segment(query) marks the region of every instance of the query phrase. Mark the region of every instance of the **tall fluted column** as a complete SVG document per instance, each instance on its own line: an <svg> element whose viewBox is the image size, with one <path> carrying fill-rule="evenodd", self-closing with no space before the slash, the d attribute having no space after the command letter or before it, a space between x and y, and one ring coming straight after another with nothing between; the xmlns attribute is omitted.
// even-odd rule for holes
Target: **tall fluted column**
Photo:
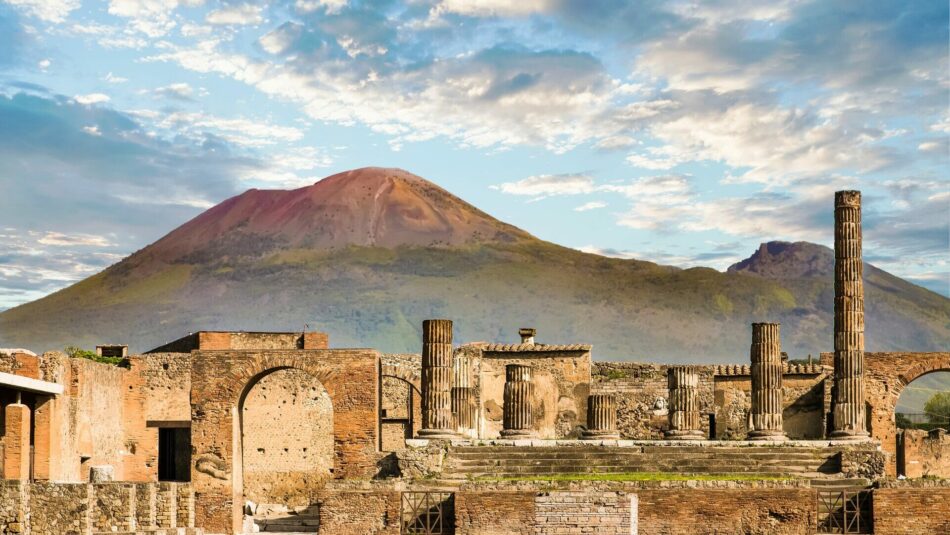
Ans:
<svg viewBox="0 0 950 535"><path fill-rule="evenodd" d="M474 382L474 373L471 356L463 355L456 355L454 366L454 381L451 394L452 412L455 418L455 431L464 434L468 434L476 428L476 408Z"/></svg>
<svg viewBox="0 0 950 535"><path fill-rule="evenodd" d="M425 438L450 438L455 437L451 403L451 391L453 382L452 320L433 319L423 321L422 374L422 427L419 432L419 436Z"/></svg>
<svg viewBox="0 0 950 535"><path fill-rule="evenodd" d="M615 399L613 395L609 394L590 394L588 398L587 423L587 428L582 434L582 438L586 440L597 440L618 439Z"/></svg>
<svg viewBox="0 0 950 535"><path fill-rule="evenodd" d="M668 387L669 397L668 410L669 428L665 433L666 438L672 440L699 440L705 438L701 429L698 392L699 380L699 375L694 368L686 366L676 366L668 368Z"/></svg>
<svg viewBox="0 0 950 535"><path fill-rule="evenodd" d="M503 429L500 434L506 438L527 438L535 435L532 406L534 390L531 367L526 365L508 364L506 368L506 381L504 386Z"/></svg>
<svg viewBox="0 0 950 535"><path fill-rule="evenodd" d="M859 191L840 191L835 193L835 280L834 323L834 382L832 392L832 439L860 439L868 436L865 418L864 362L864 307L861 216L861 195Z"/></svg>
<svg viewBox="0 0 950 535"><path fill-rule="evenodd" d="M748 436L749 440L784 440L786 436L783 430L783 393L782 389L783 369L780 345L780 325L776 323L752 323L751 367L752 397L749 431Z"/></svg>

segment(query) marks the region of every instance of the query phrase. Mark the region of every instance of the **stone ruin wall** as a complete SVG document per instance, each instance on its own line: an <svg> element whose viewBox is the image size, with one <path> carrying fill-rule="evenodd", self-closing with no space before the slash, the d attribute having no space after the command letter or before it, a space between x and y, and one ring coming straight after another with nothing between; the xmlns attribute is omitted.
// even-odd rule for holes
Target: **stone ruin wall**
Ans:
<svg viewBox="0 0 950 535"><path fill-rule="evenodd" d="M531 366L533 371L535 427L540 438L577 438L586 419L587 397L590 391L591 360L589 352L566 351L546 352L486 352L482 353L477 365L477 392L482 420L479 436L483 438L497 438L502 428L505 369L506 364L518 364Z"/></svg>
<svg viewBox="0 0 950 535"><path fill-rule="evenodd" d="M256 503L301 506L310 504L315 491L330 477L333 466L333 412L330 398L322 384L308 373L294 369L284 369L268 374L255 384L247 395L242 406L244 492L247 499Z"/></svg>
<svg viewBox="0 0 950 535"><path fill-rule="evenodd" d="M930 433L924 430L908 429L903 431L899 444L898 459L899 468L903 466L903 474L909 478L932 477L950 478L950 437L947 433L936 430Z"/></svg>
<svg viewBox="0 0 950 535"><path fill-rule="evenodd" d="M60 535L64 534L89 535L150 531L179 528L194 528L194 495L189 483L75 483L23 482L15 480L0 480L0 533L24 535Z"/></svg>
<svg viewBox="0 0 950 535"><path fill-rule="evenodd" d="M663 433L668 427L668 395L667 372L671 365L633 362L594 362L591 389L593 393L611 393L616 395L618 406L618 428L623 438L636 439L663 439ZM699 398L702 431L709 436L710 414L715 415L716 439L744 439L748 430L748 413L750 409L751 378L747 366L693 366L700 375ZM793 369L810 373L786 373L783 378L784 407L784 428L790 438L811 439L823 438L827 390L826 379L828 371L815 367L810 369L802 366Z"/></svg>
<svg viewBox="0 0 950 535"><path fill-rule="evenodd" d="M147 421L190 421L191 417L190 395L191 383L191 353L150 353L143 355L134 355L130 357L131 370L142 377L146 398L144 415Z"/></svg>

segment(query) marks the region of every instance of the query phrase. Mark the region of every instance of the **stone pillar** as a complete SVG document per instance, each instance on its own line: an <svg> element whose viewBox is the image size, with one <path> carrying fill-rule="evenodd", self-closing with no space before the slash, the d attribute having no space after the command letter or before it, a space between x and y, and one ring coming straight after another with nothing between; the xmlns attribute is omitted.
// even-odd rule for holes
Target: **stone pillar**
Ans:
<svg viewBox="0 0 950 535"><path fill-rule="evenodd" d="M452 320L433 319L423 321L423 332L421 393L422 399L422 426L418 435L423 438L455 438L451 401L451 392L453 381Z"/></svg>
<svg viewBox="0 0 950 535"><path fill-rule="evenodd" d="M840 191L835 193L835 261L834 338L834 380L832 392L832 439L861 439L868 436L865 417L864 364L864 309L861 210L861 195L859 191Z"/></svg>
<svg viewBox="0 0 950 535"><path fill-rule="evenodd" d="M503 423L504 429L500 432L503 438L529 438L535 436L532 406L534 390L532 378L532 371L530 366L509 363L506 367L506 381L504 387Z"/></svg>
<svg viewBox="0 0 950 535"><path fill-rule="evenodd" d="M668 412L669 428L665 433L666 438L672 440L700 440L705 437L701 429L698 391L699 383L699 374L694 368L687 366L676 366L668 368L668 389L669 395Z"/></svg>
<svg viewBox="0 0 950 535"><path fill-rule="evenodd" d="M30 440L31 416L29 407L19 402L5 406L5 419L3 479L30 480Z"/></svg>
<svg viewBox="0 0 950 535"><path fill-rule="evenodd" d="M751 407L748 440L785 440L786 436L783 430L783 393L782 389L783 369L780 347L780 325L776 323L753 323L751 354Z"/></svg>
<svg viewBox="0 0 950 535"><path fill-rule="evenodd" d="M609 394L590 394L588 398L587 423L587 428L582 434L582 439L589 440L596 440L619 439L616 422L616 408L614 395Z"/></svg>
<svg viewBox="0 0 950 535"><path fill-rule="evenodd" d="M452 412L455 419L455 430L462 434L470 434L476 427L476 408L474 381L474 373L471 356L461 354L455 356L454 370L454 381L451 394Z"/></svg>

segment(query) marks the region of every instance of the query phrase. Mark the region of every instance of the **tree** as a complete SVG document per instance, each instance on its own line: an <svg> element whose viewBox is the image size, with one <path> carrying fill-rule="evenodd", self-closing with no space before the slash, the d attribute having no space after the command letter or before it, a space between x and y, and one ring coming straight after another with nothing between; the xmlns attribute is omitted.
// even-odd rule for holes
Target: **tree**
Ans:
<svg viewBox="0 0 950 535"><path fill-rule="evenodd" d="M929 421L934 424L946 424L950 423L950 391L936 393L926 402L924 409L928 416Z"/></svg>

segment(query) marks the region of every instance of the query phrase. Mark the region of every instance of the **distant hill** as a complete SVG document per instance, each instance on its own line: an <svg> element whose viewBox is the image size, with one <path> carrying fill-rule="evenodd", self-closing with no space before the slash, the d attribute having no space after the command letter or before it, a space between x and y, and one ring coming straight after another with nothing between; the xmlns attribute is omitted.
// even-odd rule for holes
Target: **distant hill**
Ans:
<svg viewBox="0 0 950 535"><path fill-rule="evenodd" d="M679 269L643 261L608 258L555 245L495 219L430 182L400 169L364 168L328 177L309 187L288 191L251 190L213 207L162 238L102 272L44 298L0 313L0 346L21 346L39 350L107 341L129 343L133 350L146 350L191 331L206 329L303 329L305 325L331 333L331 345L373 347L389 352L419 351L421 320L435 316L455 319L457 341L517 339L517 327L537 326L540 341L593 343L595 358L678 361L743 362L748 358L751 321L782 321L783 348L794 357L830 350L832 338L832 251L815 244L771 242L724 273L709 268ZM866 271L867 346L869 350L933 350L950 348L950 300L870 266Z"/></svg>

